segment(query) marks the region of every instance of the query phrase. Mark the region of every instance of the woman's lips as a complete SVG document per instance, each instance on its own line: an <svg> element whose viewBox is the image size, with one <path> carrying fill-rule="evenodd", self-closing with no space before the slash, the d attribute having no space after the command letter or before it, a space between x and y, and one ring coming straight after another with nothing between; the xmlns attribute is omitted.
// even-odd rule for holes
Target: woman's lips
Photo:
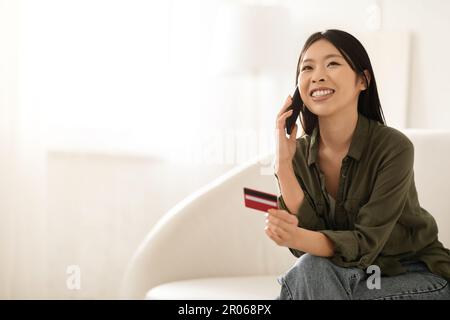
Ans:
<svg viewBox="0 0 450 320"><path fill-rule="evenodd" d="M323 96L319 96L315 97L313 96L311 97L313 101L317 102L324 101L330 98L334 95L334 91L333 93Z"/></svg>

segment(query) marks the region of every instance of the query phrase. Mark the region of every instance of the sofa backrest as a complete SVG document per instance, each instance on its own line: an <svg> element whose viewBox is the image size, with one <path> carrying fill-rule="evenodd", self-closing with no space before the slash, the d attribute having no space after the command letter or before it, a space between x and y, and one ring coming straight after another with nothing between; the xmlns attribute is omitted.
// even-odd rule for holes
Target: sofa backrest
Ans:
<svg viewBox="0 0 450 320"><path fill-rule="evenodd" d="M450 248L450 189L449 185L450 179L450 167L446 166L450 164L450 131L445 130L411 129L400 130L407 135L413 143L415 152L414 165L414 169L415 181L419 199L421 206L434 216L437 222L439 230L438 236L441 242L448 248Z"/></svg>

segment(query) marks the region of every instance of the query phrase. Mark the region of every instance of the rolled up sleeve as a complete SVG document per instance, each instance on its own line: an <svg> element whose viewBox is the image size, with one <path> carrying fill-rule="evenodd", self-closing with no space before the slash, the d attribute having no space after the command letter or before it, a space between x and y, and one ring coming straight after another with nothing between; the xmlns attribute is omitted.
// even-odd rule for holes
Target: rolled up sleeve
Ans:
<svg viewBox="0 0 450 320"><path fill-rule="evenodd" d="M407 147L387 158L379 167L372 192L368 202L360 208L355 220L354 226L354 230L337 231L331 230L319 230L334 243L334 254L330 259L338 265L344 267L355 267L366 268L372 264L378 256L389 238L397 222L403 211L407 198L413 175L414 149L412 143L408 143Z"/></svg>

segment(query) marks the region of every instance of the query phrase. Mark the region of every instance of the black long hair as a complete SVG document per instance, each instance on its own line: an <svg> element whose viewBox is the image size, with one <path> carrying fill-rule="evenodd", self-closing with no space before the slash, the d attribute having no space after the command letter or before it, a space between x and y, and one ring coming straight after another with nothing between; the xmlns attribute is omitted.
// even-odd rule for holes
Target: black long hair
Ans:
<svg viewBox="0 0 450 320"><path fill-rule="evenodd" d="M360 41L350 34L341 30L333 29L329 29L322 32L317 32L311 35L306 41L301 51L297 65L295 85L297 86L300 71L299 68L302 58L305 52L312 44L321 39L325 39L335 46L358 76L362 75L366 81L367 89L360 92L358 99L358 112L369 118L385 124L384 117L380 102L374 74L368 54ZM305 133L309 135L318 124L318 116L311 112L304 104L300 113L300 121ZM369 71L371 78L369 82L364 72L366 68Z"/></svg>

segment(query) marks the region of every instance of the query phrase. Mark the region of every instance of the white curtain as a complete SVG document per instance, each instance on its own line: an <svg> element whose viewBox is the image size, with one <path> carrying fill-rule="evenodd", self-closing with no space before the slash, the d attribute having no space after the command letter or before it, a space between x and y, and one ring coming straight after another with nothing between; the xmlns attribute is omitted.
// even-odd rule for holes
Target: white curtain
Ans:
<svg viewBox="0 0 450 320"><path fill-rule="evenodd" d="M19 51L20 41L20 1L12 0L0 0L0 263L0 298L4 299L17 298L45 298L47 294L47 270L46 215L45 204L46 192L45 169L45 154L40 137L40 118L38 110L30 110L26 105L26 101L21 100L20 76L21 76Z"/></svg>

